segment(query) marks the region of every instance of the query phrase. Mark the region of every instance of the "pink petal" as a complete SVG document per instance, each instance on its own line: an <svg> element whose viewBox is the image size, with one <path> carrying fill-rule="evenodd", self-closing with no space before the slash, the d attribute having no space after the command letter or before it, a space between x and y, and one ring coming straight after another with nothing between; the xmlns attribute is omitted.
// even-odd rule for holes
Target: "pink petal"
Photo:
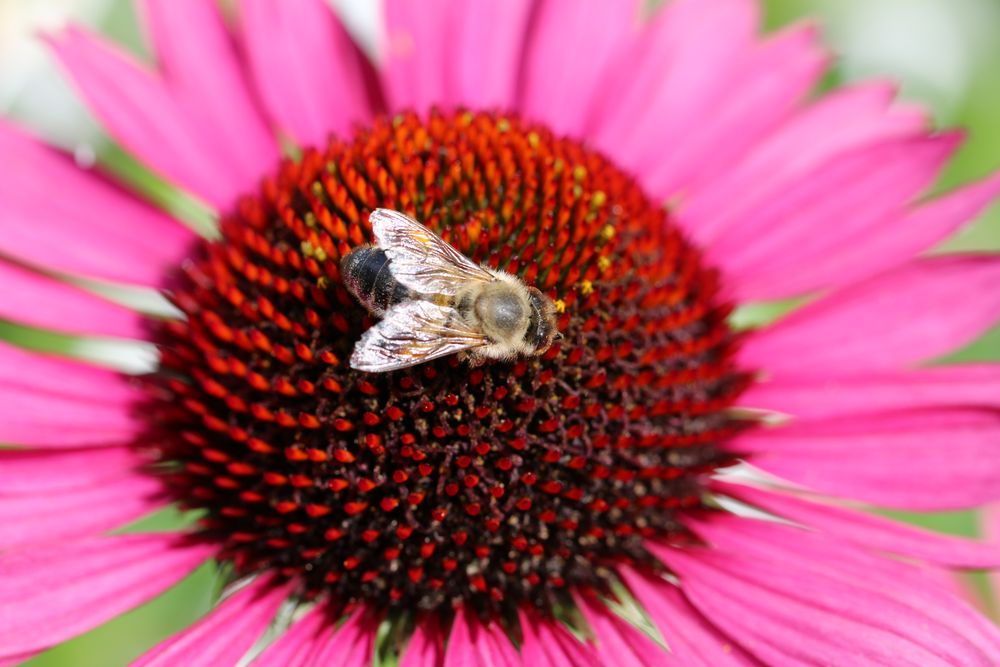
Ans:
<svg viewBox="0 0 1000 667"><path fill-rule="evenodd" d="M775 268L748 278L747 293L752 293L755 298L768 298L777 295L801 292L815 287L845 285L870 277L879 272L902 263L942 242L962 227L971 222L1000 194L1000 173L892 217L864 231L863 240L859 238L842 238L837 247L802 262L796 253L795 271L781 271ZM831 227L840 233L840 224Z"/></svg>
<svg viewBox="0 0 1000 667"><path fill-rule="evenodd" d="M113 392L120 385L109 377L102 378L84 368L80 374L83 379L79 389L87 388L88 380L95 391L107 383L113 394L106 401L99 394L75 395L77 389L71 388L60 392L56 382L41 376L25 376L23 380L1 378L7 371L0 371L0 443L55 447L119 443L131 440L144 428L143 421L134 413L132 401L122 397L114 397ZM60 363L39 357L37 361L19 364L24 367L57 368ZM76 370L71 363L63 363L67 373L63 381L71 384ZM21 356L0 347L0 358ZM44 388L47 383L53 388Z"/></svg>
<svg viewBox="0 0 1000 667"><path fill-rule="evenodd" d="M935 564L953 568L996 568L1000 562L1000 544L979 542L954 536L939 534L864 512L820 502L813 502L792 493L778 493L755 487L713 481L713 490L779 516L864 548L911 557Z"/></svg>
<svg viewBox="0 0 1000 667"><path fill-rule="evenodd" d="M569 667L586 666L601 667L592 647L579 641L558 621L544 617L532 610L520 608L518 612L522 632L521 657L525 665L544 667Z"/></svg>
<svg viewBox="0 0 1000 667"><path fill-rule="evenodd" d="M268 627L279 607L288 595L287 588L276 586L270 579L259 578L222 602L207 616L181 633L174 635L132 663L131 667L172 667L182 665L186 667L218 667L226 665L237 665L248 651Z"/></svg>
<svg viewBox="0 0 1000 667"><path fill-rule="evenodd" d="M114 372L93 367L82 362L50 356L21 349L0 341L0 387L8 387L66 397L73 397L103 404L125 404L141 398L143 392L126 377Z"/></svg>
<svg viewBox="0 0 1000 667"><path fill-rule="evenodd" d="M626 621L591 594L574 592L574 600L585 618L596 639L595 655L601 664L623 667L666 667L680 665L673 655L657 644L644 633Z"/></svg>
<svg viewBox="0 0 1000 667"><path fill-rule="evenodd" d="M374 642L378 624L376 616L368 609L361 607L356 611L338 628L331 638L322 644L313 663L317 665L338 665L344 667L369 667L372 663L374 652Z"/></svg>
<svg viewBox="0 0 1000 667"><path fill-rule="evenodd" d="M680 664L692 667L750 667L758 664L732 640L715 627L703 616L687 602L677 587L661 579L642 574L627 567L619 568L619 574L658 628Z"/></svg>
<svg viewBox="0 0 1000 667"><path fill-rule="evenodd" d="M23 653L23 654L0 657L0 667L14 667L26 662L40 652L38 651Z"/></svg>
<svg viewBox="0 0 1000 667"><path fill-rule="evenodd" d="M604 73L618 58L625 48L639 36L641 29L639 18L640 3L633 0L598 0L588 3L586 11L581 11L578 3L573 0L547 0L539 4L532 17L530 30L525 44L523 77L520 82L519 110L528 120L543 122L556 133L582 137L589 109L605 92L599 85Z"/></svg>
<svg viewBox="0 0 1000 667"><path fill-rule="evenodd" d="M460 0L451 4L453 31L444 41L448 49L445 83L447 97L438 103L447 103L474 109L488 109L511 110L514 106L522 48L533 4L530 0L506 0L502 2L469 2ZM421 47L416 44L418 54Z"/></svg>
<svg viewBox="0 0 1000 667"><path fill-rule="evenodd" d="M449 66L449 46L453 33L451 25L454 20L457 4L451 0L425 0L419 3L413 3L406 0L388 0L385 4L385 61L382 73L389 109L394 111L409 110L424 113L435 105L452 106L452 101L446 97L446 70Z"/></svg>
<svg viewBox="0 0 1000 667"><path fill-rule="evenodd" d="M901 140L860 149L832 160L751 211L747 212L707 251L707 261L722 268L728 276L733 294L741 301L768 300L797 295L829 285L814 278L830 279L835 284L841 284L836 273L814 275L800 269L864 242L868 232L902 217L913 199L933 183L940 170L959 144L958 134L931 138Z"/></svg>
<svg viewBox="0 0 1000 667"><path fill-rule="evenodd" d="M48 647L82 633L156 596L179 581L211 555L214 546L185 544L174 534L131 534L112 537L91 538L9 552L0 558L0 656L8 657Z"/></svg>
<svg viewBox="0 0 1000 667"><path fill-rule="evenodd" d="M93 487L118 477L145 464L147 460L130 447L102 447L94 448L47 451L0 450L0 494L6 495L55 493L77 489Z"/></svg>
<svg viewBox="0 0 1000 667"><path fill-rule="evenodd" d="M239 15L244 44L256 87L268 113L278 127L304 146L323 146L332 133L344 137L357 124L368 121L372 113L363 73L366 66L363 57L327 3L322 0L240 0Z"/></svg>
<svg viewBox="0 0 1000 667"><path fill-rule="evenodd" d="M744 453L753 465L777 476L821 493L888 507L921 510L940 510L972 507L1000 497L1000 459L994 455L1000 433L1000 414L991 410L961 409L940 409L795 423L785 427L753 430L726 446Z"/></svg>
<svg viewBox="0 0 1000 667"><path fill-rule="evenodd" d="M318 605L297 621L273 643L269 646L251 663L253 667L309 667L315 664L316 655L330 638L335 623L324 605Z"/></svg>
<svg viewBox="0 0 1000 667"><path fill-rule="evenodd" d="M993 289L1000 281L1000 260L987 255L949 255L918 260L864 282L840 290L802 308L770 327L753 334L740 350L740 360L746 367L762 369L771 376L823 374L848 375L863 371L891 370L945 354L973 340L1000 319L1000 290Z"/></svg>
<svg viewBox="0 0 1000 667"><path fill-rule="evenodd" d="M14 128L0 122L0 156L8 168L0 179L0 251L20 260L57 271L147 286L160 286L167 272L186 256L194 239L193 233L166 215L142 203L98 174L81 169L67 156L45 147ZM55 188L60 196L52 196Z"/></svg>
<svg viewBox="0 0 1000 667"><path fill-rule="evenodd" d="M144 0L145 24L149 32L164 77L182 108L191 109L195 121L213 141L213 149L224 157L233 177L247 189L256 184L261 175L278 164L279 154L275 139L265 122L250 91L243 68L217 4L201 0Z"/></svg>
<svg viewBox="0 0 1000 667"><path fill-rule="evenodd" d="M761 142L738 163L733 165L685 199L681 212L682 223L696 241L707 247L721 237L743 218L830 160L860 148L908 137L915 138L925 133L926 121L924 115L905 108L889 107L895 90L886 84L867 84L837 91L805 109L796 117L782 124L772 135Z"/></svg>
<svg viewBox="0 0 1000 667"><path fill-rule="evenodd" d="M165 177L219 208L229 207L237 196L250 186L239 173L233 170L227 158L216 143L214 129L201 123L196 110L185 106L175 91L157 74L140 65L122 51L79 29L70 29L50 39L52 47L94 112L113 136L145 163Z"/></svg>
<svg viewBox="0 0 1000 667"><path fill-rule="evenodd" d="M523 664L513 645L496 623L492 622L484 626L472 612L464 609L456 613L447 644L443 667L468 667L472 665L479 667L510 667Z"/></svg>
<svg viewBox="0 0 1000 667"><path fill-rule="evenodd" d="M816 419L836 416L918 408L977 406L1000 406L1000 364L980 364L935 367L910 371L885 371L838 378L804 378L788 376L753 384L740 398L740 406L778 412L802 419Z"/></svg>
<svg viewBox="0 0 1000 667"><path fill-rule="evenodd" d="M633 38L608 67L587 73L589 77L601 72L600 85L590 85L601 93L595 99L587 136L593 135L598 146L640 176L649 191L663 201L676 192L694 153L692 135L711 136L713 119L739 98L733 88L741 77L749 73L744 69L754 48L758 9L755 2L744 0L681 0L667 6ZM553 46L563 51L576 52L565 49L562 42Z"/></svg>
<svg viewBox="0 0 1000 667"><path fill-rule="evenodd" d="M445 637L436 613L432 613L418 618L414 631L400 659L400 667L442 667L444 663L444 643Z"/></svg>
<svg viewBox="0 0 1000 667"><path fill-rule="evenodd" d="M0 302L0 317L31 326L75 334L103 335L126 338L146 338L147 334L142 316L133 311L86 292L81 289L0 260L0 282L4 287L4 294Z"/></svg>
<svg viewBox="0 0 1000 667"><path fill-rule="evenodd" d="M684 550L648 543L647 547L680 577L686 596L698 608L768 664L797 664L990 665L1000 656L1000 632L960 600L933 583L933 579L902 563L874 557L813 533L787 526L721 515L709 521L695 522L694 529L712 546L703 549Z"/></svg>
<svg viewBox="0 0 1000 667"><path fill-rule="evenodd" d="M676 166L664 173L638 172L647 191L662 201L687 192L693 193L721 178L736 163L791 116L796 106L813 88L828 64L829 56L820 44L816 29L811 25L798 25L787 29L764 41L753 44L741 60L735 75L720 92L715 110L697 120L698 130L662 139L662 145L672 146L669 154ZM651 153L646 159L656 160Z"/></svg>
<svg viewBox="0 0 1000 667"><path fill-rule="evenodd" d="M47 542L58 542L97 534L123 526L167 504L163 483L149 475L138 474L121 476L103 481L100 485L67 490L11 495L7 489L0 489L0 550Z"/></svg>

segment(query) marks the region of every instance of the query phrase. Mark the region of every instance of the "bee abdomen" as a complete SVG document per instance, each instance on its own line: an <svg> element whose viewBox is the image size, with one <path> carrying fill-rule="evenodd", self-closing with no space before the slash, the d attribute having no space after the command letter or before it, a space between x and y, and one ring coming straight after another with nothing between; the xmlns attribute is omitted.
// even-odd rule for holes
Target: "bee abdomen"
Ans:
<svg viewBox="0 0 1000 667"><path fill-rule="evenodd" d="M390 261L383 249L370 246L365 246L354 250L343 258L341 265L341 272L345 286L369 311L378 316L383 315L391 306L413 297L413 292L394 279L389 267Z"/></svg>

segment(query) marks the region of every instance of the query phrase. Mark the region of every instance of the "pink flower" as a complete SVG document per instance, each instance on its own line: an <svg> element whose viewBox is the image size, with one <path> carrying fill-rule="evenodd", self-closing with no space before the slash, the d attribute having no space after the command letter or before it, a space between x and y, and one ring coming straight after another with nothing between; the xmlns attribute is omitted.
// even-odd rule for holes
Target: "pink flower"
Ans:
<svg viewBox="0 0 1000 667"><path fill-rule="evenodd" d="M811 27L797 27L760 41L753 0L678 0L640 20L637 2L481 2L388 0L380 63L373 69L321 0L242 0L232 27L204 0L149 0L142 4L158 66L151 70L79 28L51 37L52 46L107 132L151 170L219 213L219 240L202 240L172 216L10 126L2 127L1 318L69 334L150 341L161 347L157 371L138 379L77 361L0 346L0 441L18 445L0 452L0 664L13 664L155 597L209 558L230 564L237 583L211 614L138 660L137 665L234 665L257 652L253 665L367 665L375 655L400 651L402 665L994 665L1000 663L1000 633L941 580L939 570L1000 566L999 546L935 534L868 514L867 505L928 511L972 507L1000 498L996 365L929 367L927 362L971 341L1000 318L1000 260L990 255L922 256L1000 194L1000 175L929 200L925 193L960 142L958 133L933 133L922 111L894 103L890 84L864 84L809 98L828 61ZM563 339L544 356L473 368L451 356L395 374L361 374L344 364L369 319L341 285L337 258L371 237L366 215L378 205L413 213L474 259L515 272L556 299ZM165 290L182 315L153 319L56 278L59 273ZM203 513L190 534L107 534L171 501ZM804 296L808 303L771 325L734 334L726 318L733 305ZM282 139L305 149L298 160L280 159ZM654 627L635 626L637 605ZM376 647L376 628L392 626Z"/></svg>

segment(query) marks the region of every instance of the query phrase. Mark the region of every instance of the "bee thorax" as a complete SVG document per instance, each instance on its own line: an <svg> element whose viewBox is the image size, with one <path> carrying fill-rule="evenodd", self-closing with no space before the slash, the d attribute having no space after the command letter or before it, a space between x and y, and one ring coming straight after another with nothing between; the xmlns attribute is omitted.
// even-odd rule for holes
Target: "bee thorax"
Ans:
<svg viewBox="0 0 1000 667"><path fill-rule="evenodd" d="M522 338L528 323L528 308L525 299L515 291L507 289L486 291L477 300L475 310L486 333L496 340L505 340Z"/></svg>

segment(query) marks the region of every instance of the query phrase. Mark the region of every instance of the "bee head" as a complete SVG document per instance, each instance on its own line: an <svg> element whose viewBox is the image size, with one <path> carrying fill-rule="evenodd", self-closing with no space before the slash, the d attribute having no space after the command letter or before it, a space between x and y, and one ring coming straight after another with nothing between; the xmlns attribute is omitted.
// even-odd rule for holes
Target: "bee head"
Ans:
<svg viewBox="0 0 1000 667"><path fill-rule="evenodd" d="M559 334L557 322L555 303L536 288L528 287L528 293L530 310L528 330L525 334L525 342L532 347L534 356L545 353Z"/></svg>

